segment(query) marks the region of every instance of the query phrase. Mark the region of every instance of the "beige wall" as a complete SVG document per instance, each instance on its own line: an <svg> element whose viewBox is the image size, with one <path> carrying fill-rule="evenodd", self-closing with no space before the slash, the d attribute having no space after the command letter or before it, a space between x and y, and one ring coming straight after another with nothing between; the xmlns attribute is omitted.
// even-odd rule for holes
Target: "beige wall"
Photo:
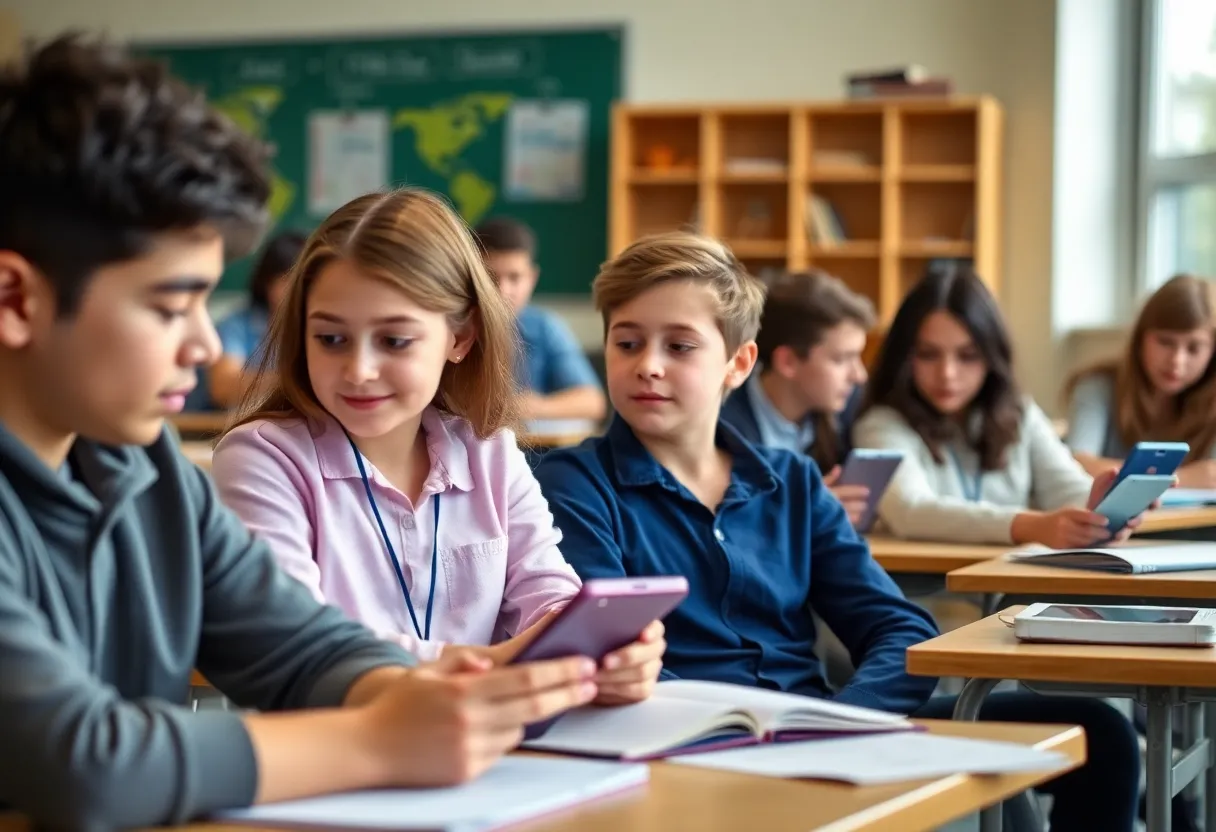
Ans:
<svg viewBox="0 0 1216 832"><path fill-rule="evenodd" d="M918 62L953 78L961 93L991 93L1003 102L1007 112L1006 219L1003 301L1014 330L1023 374L1032 392L1049 403L1055 396L1050 302L1052 133L1055 19L1055 0L676 0L618 0L614 7L590 0L280 0L212 0L206 3L150 0L8 0L28 34L47 35L68 27L100 28L118 37L196 39L221 37L390 32L416 30L619 22L628 24L626 92L635 101L681 101L838 98L843 75L850 70ZM584 341L598 342L600 324L584 305L567 311Z"/></svg>
<svg viewBox="0 0 1216 832"><path fill-rule="evenodd" d="M11 11L0 8L0 62L5 61L17 54L20 48L20 29L17 15Z"/></svg>

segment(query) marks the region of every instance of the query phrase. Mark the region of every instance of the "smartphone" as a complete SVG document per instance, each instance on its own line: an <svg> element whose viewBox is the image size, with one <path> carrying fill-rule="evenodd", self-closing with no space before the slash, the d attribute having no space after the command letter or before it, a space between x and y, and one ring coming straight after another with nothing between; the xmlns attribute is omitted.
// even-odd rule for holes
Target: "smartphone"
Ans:
<svg viewBox="0 0 1216 832"><path fill-rule="evenodd" d="M1111 490L1130 475L1150 475L1173 476L1189 452L1189 445L1184 442L1140 442L1133 447L1126 458L1112 486Z"/></svg>
<svg viewBox="0 0 1216 832"><path fill-rule="evenodd" d="M870 489L866 507L856 526L857 533L864 534L869 532L875 521L878 505L895 472L903 458L903 452L896 450L864 449L853 449L846 458L837 485L861 485Z"/></svg>
<svg viewBox="0 0 1216 832"><path fill-rule="evenodd" d="M1156 500L1172 486L1174 478L1172 473L1165 475L1129 474L1108 491L1093 511L1108 519L1111 536L1118 534L1131 519L1144 512Z"/></svg>
<svg viewBox="0 0 1216 832"><path fill-rule="evenodd" d="M682 575L660 577L592 579L585 582L577 595L532 642L522 649L510 663L516 663L573 656L586 656L598 662L608 654L635 641L649 623L664 617L679 605L689 592L688 582ZM544 733L553 720L528 725L524 739L534 739Z"/></svg>

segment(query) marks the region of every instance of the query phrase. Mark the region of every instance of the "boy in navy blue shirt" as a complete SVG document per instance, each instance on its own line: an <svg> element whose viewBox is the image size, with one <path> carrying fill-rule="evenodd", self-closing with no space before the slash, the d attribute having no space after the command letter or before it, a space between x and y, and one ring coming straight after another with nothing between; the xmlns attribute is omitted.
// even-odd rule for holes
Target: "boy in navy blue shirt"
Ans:
<svg viewBox="0 0 1216 832"><path fill-rule="evenodd" d="M905 673L905 649L938 634L927 612L906 600L889 576L876 564L810 457L751 445L719 417L724 394L741 386L754 366L763 290L722 243L695 235L675 233L640 240L604 266L594 284L594 300L605 321L608 391L617 415L605 436L548 455L535 471L564 537L562 552L583 578L682 574L690 581L690 597L666 619L665 675L759 686L919 716L949 717L954 703L948 696L929 701L936 681ZM1051 829L1132 830L1139 771L1136 742L1126 718L1102 702L1014 693L989 696L982 715L987 719L1084 724L1088 738L1088 764L1044 786L1054 797ZM840 690L832 691L815 654L814 610L848 648L856 673Z"/></svg>

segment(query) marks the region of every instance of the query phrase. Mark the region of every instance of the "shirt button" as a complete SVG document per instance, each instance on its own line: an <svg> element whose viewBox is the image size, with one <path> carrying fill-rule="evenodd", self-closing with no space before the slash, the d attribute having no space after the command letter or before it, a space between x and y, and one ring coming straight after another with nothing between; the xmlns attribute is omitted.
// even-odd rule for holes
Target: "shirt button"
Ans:
<svg viewBox="0 0 1216 832"><path fill-rule="evenodd" d="M724 542L725 538L724 534L720 528L714 528L714 535L718 542Z"/></svg>
<svg viewBox="0 0 1216 832"><path fill-rule="evenodd" d="M411 514L405 514L402 519L402 525L404 529L411 530L414 528L415 524L414 516Z"/></svg>

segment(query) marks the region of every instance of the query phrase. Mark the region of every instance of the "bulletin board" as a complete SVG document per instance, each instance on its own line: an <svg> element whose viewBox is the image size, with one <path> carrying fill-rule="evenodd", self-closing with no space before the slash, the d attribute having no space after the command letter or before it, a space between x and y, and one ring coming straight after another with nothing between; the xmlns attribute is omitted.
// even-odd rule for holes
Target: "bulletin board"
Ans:
<svg viewBox="0 0 1216 832"><path fill-rule="evenodd" d="M470 226L491 215L507 214L526 222L537 232L541 275L539 294L585 295L607 251L609 137L611 104L622 96L623 28L605 27L595 29L223 43L135 44L136 51L166 60L175 74L204 89L210 101L244 129L274 146L270 209L276 229L310 230L333 209L361 193L387 186L414 184L445 194ZM251 257L228 267L220 288L235 291L246 287Z"/></svg>

